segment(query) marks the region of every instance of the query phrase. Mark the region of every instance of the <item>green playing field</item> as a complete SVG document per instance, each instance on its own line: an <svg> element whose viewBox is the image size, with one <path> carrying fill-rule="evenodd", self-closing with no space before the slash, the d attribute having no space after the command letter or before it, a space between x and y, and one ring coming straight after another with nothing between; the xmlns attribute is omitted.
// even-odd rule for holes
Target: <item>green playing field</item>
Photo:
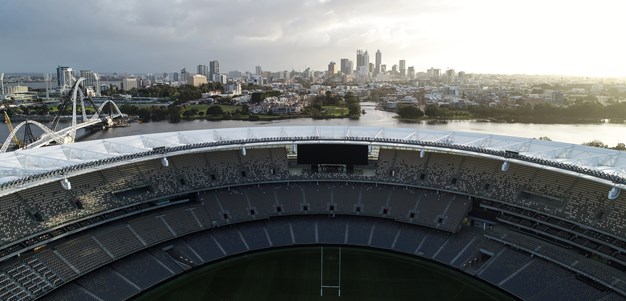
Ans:
<svg viewBox="0 0 626 301"><path fill-rule="evenodd" d="M430 262L409 257L366 249L352 248L323 247L323 258L321 246L268 251L234 258L198 269L160 286L137 298L138 301L151 300L165 301L200 300L514 300L514 298L480 281L461 273ZM333 286L340 286L341 290L339 298L339 289ZM321 292L321 285L326 286Z"/></svg>

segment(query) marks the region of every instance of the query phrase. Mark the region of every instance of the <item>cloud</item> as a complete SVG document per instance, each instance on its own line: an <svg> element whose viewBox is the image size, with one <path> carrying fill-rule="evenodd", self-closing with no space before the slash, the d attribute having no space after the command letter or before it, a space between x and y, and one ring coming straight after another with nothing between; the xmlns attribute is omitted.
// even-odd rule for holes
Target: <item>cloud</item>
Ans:
<svg viewBox="0 0 626 301"><path fill-rule="evenodd" d="M345 57L355 59L355 49L382 50L384 63L391 65L403 58L420 70L431 66L465 68L475 72L551 72L566 72L625 73L626 65L618 56L626 50L620 39L620 13L625 5L615 1L599 0L592 6L564 0L545 1L533 0L512 3L494 0L459 1L453 0L311 0L299 1L277 0L254 1L244 0L100 0L96 1L68 0L4 0L0 14L2 72L29 71L53 72L56 65L61 64L104 72L151 72L176 71L184 67L191 70L214 59L220 60L222 70L252 70L256 64L267 70L312 69L324 70L329 62ZM570 66L574 57L581 61L579 70ZM606 44L611 48L603 52L598 49Z"/></svg>

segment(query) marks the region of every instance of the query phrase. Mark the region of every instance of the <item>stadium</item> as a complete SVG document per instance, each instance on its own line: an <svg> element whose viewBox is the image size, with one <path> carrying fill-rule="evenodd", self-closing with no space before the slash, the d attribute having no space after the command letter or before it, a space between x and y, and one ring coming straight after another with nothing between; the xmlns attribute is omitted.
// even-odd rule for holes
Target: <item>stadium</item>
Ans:
<svg viewBox="0 0 626 301"><path fill-rule="evenodd" d="M125 300L139 297L159 286L202 269L253 256L269 256L295 250L312 253L311 261L322 270L345 257L345 267L334 265L348 276L350 252L376 251L370 256L372 263L381 254L414 258L464 275L499 290L514 300L625 300L626 294L626 193L626 152L541 140L485 134L399 128L290 126L218 129L152 134L97 140L0 154L0 300ZM350 300L349 280L327 270L310 281L315 294L337 298L343 287L341 298ZM256 299L273 299L270 292Z"/></svg>

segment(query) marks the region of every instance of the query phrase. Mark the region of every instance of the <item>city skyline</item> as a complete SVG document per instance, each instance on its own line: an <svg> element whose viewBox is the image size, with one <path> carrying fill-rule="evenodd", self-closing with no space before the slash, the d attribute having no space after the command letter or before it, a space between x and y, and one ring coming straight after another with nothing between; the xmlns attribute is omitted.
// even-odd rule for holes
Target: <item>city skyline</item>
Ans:
<svg viewBox="0 0 626 301"><path fill-rule="evenodd" d="M343 58L354 60L354 49L368 50L370 62L374 62L374 54L379 48L383 54L382 64L391 66L404 59L407 67L414 66L418 73L431 67L461 70L474 73L527 74L555 74L583 76L626 77L626 62L620 58L626 50L626 44L620 40L620 13L626 5L617 1L599 0L592 5L564 1L511 3L483 0L467 3L460 1L391 1L367 0L358 2L325 0L296 3L281 1L258 2L242 1L217 3L191 0L177 2L175 6L170 2L102 1L85 3L74 0L62 0L46 2L7 0L0 12L0 25L5 42L0 49L2 72L51 72L58 64L106 72L144 73L179 70L184 67L190 70L215 60L220 62L222 72L232 70L253 71L257 65L266 70L326 70L330 61L338 62Z"/></svg>

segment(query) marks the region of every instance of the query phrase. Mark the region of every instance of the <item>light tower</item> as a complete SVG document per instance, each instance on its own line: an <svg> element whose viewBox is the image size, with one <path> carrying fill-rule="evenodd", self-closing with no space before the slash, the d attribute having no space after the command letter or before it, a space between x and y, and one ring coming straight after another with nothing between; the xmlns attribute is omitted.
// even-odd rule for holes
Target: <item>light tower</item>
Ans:
<svg viewBox="0 0 626 301"><path fill-rule="evenodd" d="M4 73L1 73L0 76L0 100L4 100Z"/></svg>
<svg viewBox="0 0 626 301"><path fill-rule="evenodd" d="M44 76L44 80L46 84L46 101L49 101L49 95L50 85L50 81L51 79L49 74L45 74Z"/></svg>

